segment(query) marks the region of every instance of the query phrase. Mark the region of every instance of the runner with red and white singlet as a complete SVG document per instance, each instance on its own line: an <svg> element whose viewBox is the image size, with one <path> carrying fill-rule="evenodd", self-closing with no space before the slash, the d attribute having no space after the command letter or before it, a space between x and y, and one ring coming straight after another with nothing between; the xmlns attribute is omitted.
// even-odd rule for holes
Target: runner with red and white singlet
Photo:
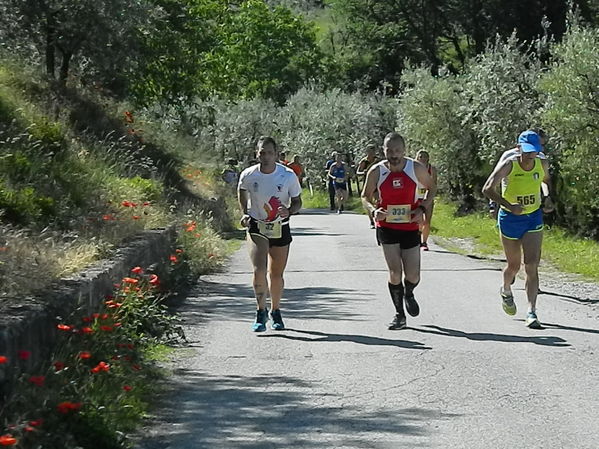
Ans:
<svg viewBox="0 0 599 449"><path fill-rule="evenodd" d="M419 307L413 292L420 281L420 245L419 224L423 218L424 212L431 204L436 193L436 185L431 176L423 165L405 156L405 143L403 137L394 131L385 137L383 147L386 159L372 167L367 174L366 181L362 194L362 201L365 208L372 214L375 221L377 241L382 248L389 271L388 286L396 313L388 328L393 330L406 328L406 317L404 311L404 301L409 314L416 317L419 313ZM418 198L418 187L420 183L427 191L425 198Z"/></svg>

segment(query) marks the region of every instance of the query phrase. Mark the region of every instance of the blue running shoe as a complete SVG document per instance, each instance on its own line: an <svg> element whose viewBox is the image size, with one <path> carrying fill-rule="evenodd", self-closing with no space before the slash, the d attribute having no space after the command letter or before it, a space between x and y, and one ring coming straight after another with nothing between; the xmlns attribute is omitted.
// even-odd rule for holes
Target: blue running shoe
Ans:
<svg viewBox="0 0 599 449"><path fill-rule="evenodd" d="M542 327L539 321L535 312L528 312L526 318L526 325L528 328L535 329L541 329Z"/></svg>
<svg viewBox="0 0 599 449"><path fill-rule="evenodd" d="M262 332L266 331L266 324L268 320L268 310L266 309L258 309L256 313L256 320L253 325L251 329L255 332Z"/></svg>
<svg viewBox="0 0 599 449"><path fill-rule="evenodd" d="M283 322L280 310L276 309L271 311L271 317L273 322L272 325L272 329L275 330L284 330L285 328L284 322Z"/></svg>

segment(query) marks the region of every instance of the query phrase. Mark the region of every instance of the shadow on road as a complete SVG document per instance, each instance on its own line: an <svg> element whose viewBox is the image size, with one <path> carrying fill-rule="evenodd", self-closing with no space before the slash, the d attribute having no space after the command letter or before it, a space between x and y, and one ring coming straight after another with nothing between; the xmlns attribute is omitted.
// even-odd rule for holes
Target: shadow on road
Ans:
<svg viewBox="0 0 599 449"><path fill-rule="evenodd" d="M385 441L397 448L406 436L422 437L429 435L435 421L447 420L460 415L423 408L401 408L401 398L389 400L384 409L377 407L371 412L344 404L344 395L328 391L326 381L311 382L288 376L254 375L212 375L188 369L180 369L175 372L175 379L158 398L161 415L160 421L147 423L150 431L134 446L139 449L188 448L225 448L260 449L273 447L318 449L347 447L372 448L373 438L380 442Z"/></svg>
<svg viewBox="0 0 599 449"><path fill-rule="evenodd" d="M558 299L562 299L569 302L575 302L585 304L599 304L599 299L582 298L570 295L542 290L539 290L539 294L558 297Z"/></svg>
<svg viewBox="0 0 599 449"><path fill-rule="evenodd" d="M258 337L265 338L281 338L298 341L313 342L349 342L366 345L393 346L409 349L429 350L433 348L424 345L423 343L406 340L395 340L369 336L361 335L328 333L317 331L302 330L287 328L284 333L268 334L262 334ZM287 334L288 331L310 336L297 336Z"/></svg>
<svg viewBox="0 0 599 449"><path fill-rule="evenodd" d="M567 347L571 346L567 341L559 337L551 336L530 336L532 337L523 336L487 333L472 333L431 325L424 325L427 329L412 327L409 328L418 332L443 336L463 338L474 341L493 341L513 343L531 343L544 346L559 347Z"/></svg>
<svg viewBox="0 0 599 449"><path fill-rule="evenodd" d="M250 285L210 282L203 279L181 304L177 305L176 310L184 319L186 324L197 324L210 319L224 319L228 321L242 321L253 322L255 315L255 302L253 290ZM362 320L364 315L358 311L362 303L371 301L374 296L372 292L323 286L291 288L285 289L285 294L281 306L284 318L353 320Z"/></svg>
<svg viewBox="0 0 599 449"><path fill-rule="evenodd" d="M543 322L543 326L546 328L559 329L573 331L586 333L599 334L599 329L591 329L574 327L570 326L566 326L558 324L547 323Z"/></svg>

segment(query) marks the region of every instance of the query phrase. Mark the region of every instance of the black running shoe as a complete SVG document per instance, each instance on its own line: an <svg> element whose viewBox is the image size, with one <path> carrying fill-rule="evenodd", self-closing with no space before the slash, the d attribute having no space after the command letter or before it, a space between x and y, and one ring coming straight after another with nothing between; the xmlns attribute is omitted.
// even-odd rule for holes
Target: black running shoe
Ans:
<svg viewBox="0 0 599 449"><path fill-rule="evenodd" d="M272 325L272 329L275 330L284 330L285 328L284 323L282 319L281 313L279 309L277 309L271 311Z"/></svg>
<svg viewBox="0 0 599 449"><path fill-rule="evenodd" d="M414 317L418 316L420 311L419 306L413 294L409 295L405 295L404 300L407 312L413 317Z"/></svg>
<svg viewBox="0 0 599 449"><path fill-rule="evenodd" d="M407 325L406 324L406 319L405 315L396 314L391 323L389 324L388 329L391 330L398 330L405 329Z"/></svg>

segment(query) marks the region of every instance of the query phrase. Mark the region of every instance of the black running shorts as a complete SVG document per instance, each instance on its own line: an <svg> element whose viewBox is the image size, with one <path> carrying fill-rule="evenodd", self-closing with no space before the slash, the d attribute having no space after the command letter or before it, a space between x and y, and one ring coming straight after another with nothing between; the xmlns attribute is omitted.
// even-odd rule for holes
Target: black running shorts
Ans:
<svg viewBox="0 0 599 449"><path fill-rule="evenodd" d="M260 233L257 221L251 217L248 232L248 233L252 235L257 235L266 239L269 241L269 247L283 247L289 245L292 241L289 223L283 224L281 230L281 238L274 239L268 238Z"/></svg>
<svg viewBox="0 0 599 449"><path fill-rule="evenodd" d="M410 231L399 230L383 227L376 227L376 234L377 242L379 245L384 244L399 244L401 249L409 249L420 245L420 234L418 230Z"/></svg>

